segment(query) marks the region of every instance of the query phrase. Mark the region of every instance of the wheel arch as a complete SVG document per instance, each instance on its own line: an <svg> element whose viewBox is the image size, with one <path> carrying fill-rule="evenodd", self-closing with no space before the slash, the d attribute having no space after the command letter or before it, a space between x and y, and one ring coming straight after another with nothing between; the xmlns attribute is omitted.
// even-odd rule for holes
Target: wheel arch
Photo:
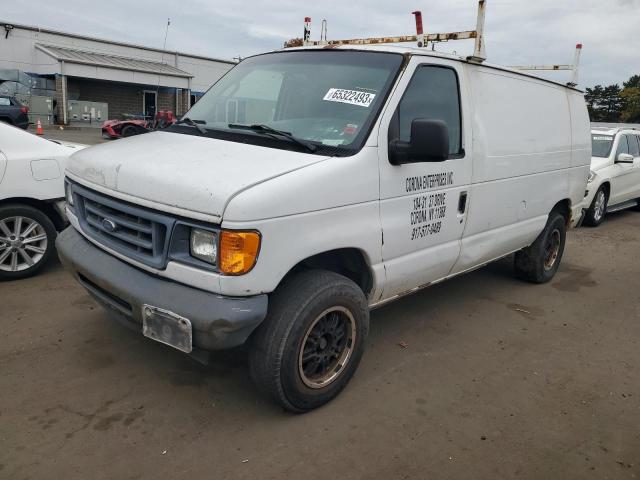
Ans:
<svg viewBox="0 0 640 480"><path fill-rule="evenodd" d="M53 223L57 231L61 231L66 225L66 221L55 208L52 202L26 197L14 197L0 200L0 207L11 205L24 205L29 206L38 210L45 214Z"/></svg>
<svg viewBox="0 0 640 480"><path fill-rule="evenodd" d="M611 185L609 180L606 180L602 182L598 188L598 189L603 188L604 188L608 199L610 198L611 190Z"/></svg>
<svg viewBox="0 0 640 480"><path fill-rule="evenodd" d="M363 293L367 296L374 290L374 277L370 262L365 252L357 248L348 247L330 250L315 254L300 261L286 273L284 277L280 280L279 285L292 275L306 270L315 269L327 270L344 276L352 280L362 289Z"/></svg>
<svg viewBox="0 0 640 480"><path fill-rule="evenodd" d="M571 222L571 199L563 199L555 204L550 213L554 213L556 212L561 214L565 219L566 224L569 225Z"/></svg>

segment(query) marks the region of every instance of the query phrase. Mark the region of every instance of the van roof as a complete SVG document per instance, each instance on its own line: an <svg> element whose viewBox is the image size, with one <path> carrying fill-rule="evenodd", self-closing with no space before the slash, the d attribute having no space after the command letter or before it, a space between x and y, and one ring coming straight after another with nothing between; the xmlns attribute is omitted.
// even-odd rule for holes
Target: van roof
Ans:
<svg viewBox="0 0 640 480"><path fill-rule="evenodd" d="M387 44L366 44L364 45L351 44L347 45L333 46L312 46L292 47L284 48L278 51L322 50L331 49L365 51L373 51L425 56L442 58L478 65L485 67L504 71L539 80L580 92L581 90L564 83L548 79L505 66L484 62L480 63L469 60L468 56L463 56L429 50L423 47L411 46L403 46Z"/></svg>

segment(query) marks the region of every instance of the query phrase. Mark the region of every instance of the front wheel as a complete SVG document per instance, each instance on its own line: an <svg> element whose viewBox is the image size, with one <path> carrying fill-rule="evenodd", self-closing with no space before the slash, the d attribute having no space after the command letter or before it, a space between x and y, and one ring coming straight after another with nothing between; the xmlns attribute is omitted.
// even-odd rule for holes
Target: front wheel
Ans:
<svg viewBox="0 0 640 480"><path fill-rule="evenodd" d="M30 206L24 205L8 205L0 208L0 280L14 280L31 276L39 272L44 266L54 250L56 231L52 221L42 212Z"/></svg>
<svg viewBox="0 0 640 480"><path fill-rule="evenodd" d="M121 137L126 138L137 135L141 133L142 133L140 128L132 125L128 125L123 128L121 132Z"/></svg>
<svg viewBox="0 0 640 480"><path fill-rule="evenodd" d="M600 187L596 193L592 202L592 203L586 213L584 224L594 227L599 225L603 222L606 212L608 200L608 197L604 187Z"/></svg>
<svg viewBox="0 0 640 480"><path fill-rule="evenodd" d="M557 212L552 212L543 231L534 242L528 247L518 252L515 257L515 268L517 276L526 281L533 283L545 283L551 280L555 276L560 264L564 249L566 237L566 218Z"/></svg>
<svg viewBox="0 0 640 480"><path fill-rule="evenodd" d="M312 270L297 274L286 280L270 298L269 313L252 337L249 355L250 373L256 385L287 410L297 413L309 411L328 402L340 393L354 374L364 351L364 344L369 328L369 312L366 299L361 289L352 281L336 273L319 270Z"/></svg>

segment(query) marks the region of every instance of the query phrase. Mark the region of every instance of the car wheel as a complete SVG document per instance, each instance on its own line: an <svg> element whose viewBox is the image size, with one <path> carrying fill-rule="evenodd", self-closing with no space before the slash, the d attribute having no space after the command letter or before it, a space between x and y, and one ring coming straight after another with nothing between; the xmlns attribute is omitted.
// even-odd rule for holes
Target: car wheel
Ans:
<svg viewBox="0 0 640 480"><path fill-rule="evenodd" d="M122 137L129 137L131 136L138 135L140 132L138 128L134 126L130 125L128 125L123 128L121 132Z"/></svg>
<svg viewBox="0 0 640 480"><path fill-rule="evenodd" d="M549 281L553 278L559 267L563 253L566 239L566 218L557 212L551 212L545 228L532 245L516 253L514 264L517 276L526 281L533 283L545 283Z"/></svg>
<svg viewBox="0 0 640 480"><path fill-rule="evenodd" d="M584 223L589 226L595 227L601 224L605 218L608 201L608 196L605 188L601 186L598 190L589 208L586 213Z"/></svg>
<svg viewBox="0 0 640 480"><path fill-rule="evenodd" d="M269 395L285 409L297 413L309 411L330 401L346 386L357 368L364 350L364 344L369 328L369 310L365 296L362 291L354 282L339 274L320 270L312 270L297 274L286 280L270 297L268 316L252 336L249 352L249 362L251 375L258 388Z"/></svg>
<svg viewBox="0 0 640 480"><path fill-rule="evenodd" d="M42 212L32 207L24 205L8 205L0 208L0 280L14 280L29 277L39 272L44 266L53 253L56 231L52 221Z"/></svg>

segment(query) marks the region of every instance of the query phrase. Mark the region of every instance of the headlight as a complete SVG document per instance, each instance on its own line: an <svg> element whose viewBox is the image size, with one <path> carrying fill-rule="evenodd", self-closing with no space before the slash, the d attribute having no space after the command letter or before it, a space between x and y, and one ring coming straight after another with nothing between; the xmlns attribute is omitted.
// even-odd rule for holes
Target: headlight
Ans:
<svg viewBox="0 0 640 480"><path fill-rule="evenodd" d="M74 206L71 185L69 182L65 182L65 196L67 204L72 207Z"/></svg>
<svg viewBox="0 0 640 480"><path fill-rule="evenodd" d="M595 179L596 175L597 174L593 171L590 171L590 173L588 179L588 183L590 183Z"/></svg>
<svg viewBox="0 0 640 480"><path fill-rule="evenodd" d="M194 228L191 230L190 241L190 252L192 256L196 258L211 264L216 265L217 261L217 235L215 232Z"/></svg>

